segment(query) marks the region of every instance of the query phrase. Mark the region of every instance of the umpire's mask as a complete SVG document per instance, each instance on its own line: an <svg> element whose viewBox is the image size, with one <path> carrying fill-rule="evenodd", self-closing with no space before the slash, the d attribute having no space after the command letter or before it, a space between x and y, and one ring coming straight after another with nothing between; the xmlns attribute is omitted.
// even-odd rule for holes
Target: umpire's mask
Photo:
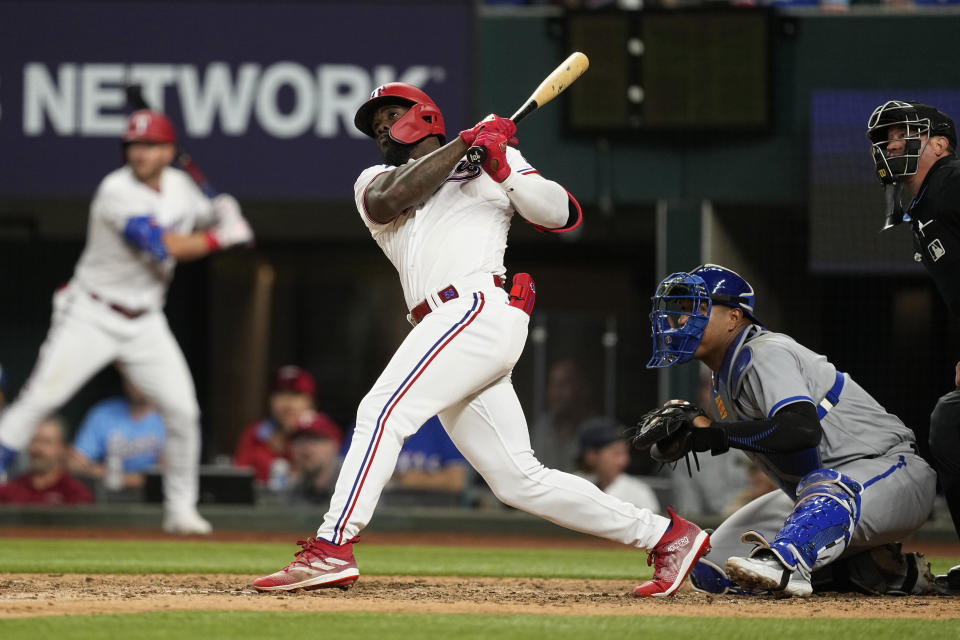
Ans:
<svg viewBox="0 0 960 640"><path fill-rule="evenodd" d="M876 108L868 121L867 136L871 143L871 150L875 165L876 175L883 185L895 184L899 177L913 175L917 172L919 158L923 150L924 137L930 133L930 118L921 116L913 104L901 101L891 100Z"/></svg>

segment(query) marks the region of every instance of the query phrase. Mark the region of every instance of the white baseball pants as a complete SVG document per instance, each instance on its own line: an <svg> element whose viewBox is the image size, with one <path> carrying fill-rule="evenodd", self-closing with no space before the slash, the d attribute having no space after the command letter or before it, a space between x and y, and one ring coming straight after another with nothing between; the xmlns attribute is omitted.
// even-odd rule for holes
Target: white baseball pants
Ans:
<svg viewBox="0 0 960 640"><path fill-rule="evenodd" d="M410 332L359 407L354 435L339 475L331 505L316 535L339 545L353 538L370 520L382 490L393 473L403 442L431 417L437 414L454 443L503 502L568 528L643 548L653 548L670 523L667 519L606 494L581 477L544 467L535 457L530 444L527 424L509 376L525 344L529 317L523 311L508 305L506 291L493 286L490 275L485 276L488 284L471 293L458 287L460 298L438 305Z"/></svg>
<svg viewBox="0 0 960 640"><path fill-rule="evenodd" d="M52 323L33 371L16 399L0 417L0 444L18 451L25 448L39 422L56 411L75 394L77 390L106 365L115 362L129 379L158 409L166 426L164 481L165 506L169 512L194 508L198 498L198 470L200 451L199 409L190 372L182 352L171 332L162 311L150 311L134 319L127 318L73 284L54 294Z"/></svg>

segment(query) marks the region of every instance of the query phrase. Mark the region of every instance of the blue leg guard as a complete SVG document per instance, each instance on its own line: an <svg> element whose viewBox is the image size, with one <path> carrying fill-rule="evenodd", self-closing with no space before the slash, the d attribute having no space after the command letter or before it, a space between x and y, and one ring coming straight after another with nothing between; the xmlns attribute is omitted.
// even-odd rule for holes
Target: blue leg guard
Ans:
<svg viewBox="0 0 960 640"><path fill-rule="evenodd" d="M800 566L808 572L825 565L837 558L847 547L852 532L859 520L861 503L860 494L862 487L858 482L833 469L819 469L806 475L797 486L798 499L794 509L773 541L769 544L758 532L747 532L742 539L759 545L753 552L765 547L773 552L788 569L795 570Z"/></svg>

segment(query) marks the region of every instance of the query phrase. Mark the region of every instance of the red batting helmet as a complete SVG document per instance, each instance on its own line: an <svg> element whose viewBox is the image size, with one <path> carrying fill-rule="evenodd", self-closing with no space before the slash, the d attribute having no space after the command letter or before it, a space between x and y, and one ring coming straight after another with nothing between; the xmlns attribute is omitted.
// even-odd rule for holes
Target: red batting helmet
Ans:
<svg viewBox="0 0 960 640"><path fill-rule="evenodd" d="M372 126L373 113L381 106L391 104L410 106L409 110L393 124L390 130L390 138L402 144L413 144L431 135L439 136L441 143L445 142L445 131L443 117L438 107L426 93L411 84L399 82L394 82L377 87L372 93L370 98L356 112L354 123L357 129L372 138L376 138Z"/></svg>
<svg viewBox="0 0 960 640"><path fill-rule="evenodd" d="M174 143L176 139L174 129L169 119L161 113L145 109L133 112L130 116L123 138L124 143L140 142L155 143Z"/></svg>

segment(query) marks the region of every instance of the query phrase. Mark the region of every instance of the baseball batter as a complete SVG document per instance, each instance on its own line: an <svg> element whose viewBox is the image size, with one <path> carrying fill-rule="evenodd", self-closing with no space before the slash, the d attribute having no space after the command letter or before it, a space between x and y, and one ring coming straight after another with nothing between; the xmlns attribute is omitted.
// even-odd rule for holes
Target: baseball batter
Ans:
<svg viewBox="0 0 960 640"><path fill-rule="evenodd" d="M736 273L718 265L704 265L688 273L673 273L658 285L651 316L655 353L647 367L663 367L698 359L712 370L716 406L721 420L714 422L702 415L693 418L686 450L722 453L733 447L742 450L782 488L749 502L719 526L712 536L713 554L697 564L690 576L695 586L705 591L718 592L764 589L802 596L812 593L811 573L837 561L899 541L920 527L929 516L935 495L935 473L917 453L914 434L897 417L885 411L849 374L838 371L825 357L806 348L785 335L764 329L754 314L754 292L748 283ZM859 586L876 592L922 588L905 572L898 584ZM743 543L755 545L748 557Z"/></svg>
<svg viewBox="0 0 960 640"><path fill-rule="evenodd" d="M38 423L68 400L89 379L108 364L116 362L126 376L159 409L167 428L164 475L165 511L162 528L174 534L210 533L211 527L197 512L200 443L199 410L189 368L161 309L177 261L197 259L219 249L251 242L253 235L235 199L227 194L208 199L184 172L169 166L175 154L175 133L170 121L160 113L145 110L132 113L122 141L127 164L104 177L91 203L86 244L70 282L54 294L51 326L32 373L17 398L0 417L0 470L26 445Z"/></svg>
<svg viewBox="0 0 960 640"><path fill-rule="evenodd" d="M519 274L509 295L503 288L505 269L503 262L508 230L515 212L542 230L566 231L580 223L580 208L561 186L540 176L516 149L507 145L517 129L511 120L493 115L446 143L442 114L434 102L418 88L400 82L378 87L356 114L355 126L376 141L386 162L363 170L355 185L357 209L372 236L398 271L413 328L359 406L355 432L326 515L316 537L302 543L295 561L280 571L256 580L252 586L264 591L351 585L359 574L352 550L353 541L370 519L383 488L392 475L404 440L435 414L460 451L502 501L566 527L650 550L655 562L654 579L636 588L637 596L670 595L681 584L695 560L710 548L706 533L671 512L670 520L605 494L585 479L542 466L531 449L527 425L509 376L525 344L534 288L527 274ZM488 156L481 167L469 165L463 157L470 145L484 146Z"/></svg>

